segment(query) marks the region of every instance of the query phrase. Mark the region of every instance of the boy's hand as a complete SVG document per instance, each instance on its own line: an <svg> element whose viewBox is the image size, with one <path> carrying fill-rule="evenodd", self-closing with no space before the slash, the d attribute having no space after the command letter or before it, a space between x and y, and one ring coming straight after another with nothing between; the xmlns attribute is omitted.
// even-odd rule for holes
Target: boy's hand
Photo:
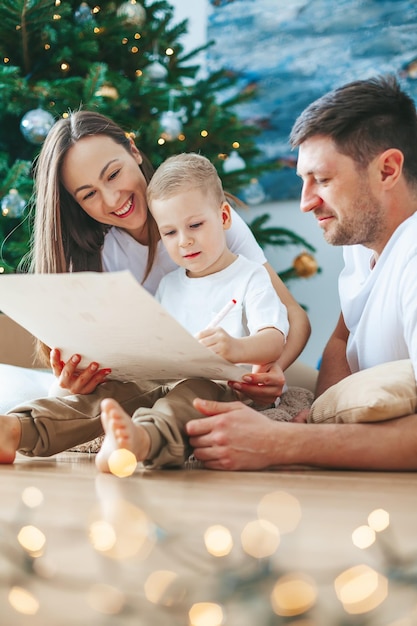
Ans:
<svg viewBox="0 0 417 626"><path fill-rule="evenodd" d="M221 327L215 327L206 329L199 332L196 337L200 343L231 363L237 363L241 362L240 345L239 341L232 337Z"/></svg>

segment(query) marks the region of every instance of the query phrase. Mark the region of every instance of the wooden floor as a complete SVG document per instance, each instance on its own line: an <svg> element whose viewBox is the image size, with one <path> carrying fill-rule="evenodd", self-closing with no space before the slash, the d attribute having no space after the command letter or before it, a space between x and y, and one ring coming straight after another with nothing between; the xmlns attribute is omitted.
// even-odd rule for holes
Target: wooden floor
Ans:
<svg viewBox="0 0 417 626"><path fill-rule="evenodd" d="M97 474L93 454L67 453L48 459L30 459L19 456L14 466L1 466L0 561L0 626L132 625L161 626L270 626L280 624L299 626L375 625L410 626L417 624L417 474L333 472L302 469L268 472L221 473L197 469L153 471L138 470L128 478Z"/></svg>

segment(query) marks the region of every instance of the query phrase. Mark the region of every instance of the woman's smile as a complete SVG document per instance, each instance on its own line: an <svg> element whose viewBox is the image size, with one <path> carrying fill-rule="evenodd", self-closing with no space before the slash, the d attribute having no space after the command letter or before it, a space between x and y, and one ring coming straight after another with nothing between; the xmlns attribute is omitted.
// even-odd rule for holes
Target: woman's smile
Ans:
<svg viewBox="0 0 417 626"><path fill-rule="evenodd" d="M124 218L129 216L130 215L134 212L135 206L133 199L133 193L132 195L126 203L119 209L113 212L112 213L118 217L120 218Z"/></svg>

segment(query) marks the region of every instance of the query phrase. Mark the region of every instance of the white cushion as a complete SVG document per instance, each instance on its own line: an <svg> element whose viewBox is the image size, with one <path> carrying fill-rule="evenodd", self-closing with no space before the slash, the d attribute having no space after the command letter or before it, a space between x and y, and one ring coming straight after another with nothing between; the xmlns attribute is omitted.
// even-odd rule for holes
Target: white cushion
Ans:
<svg viewBox="0 0 417 626"><path fill-rule="evenodd" d="M51 386L56 377L48 370L39 370L15 366L7 364L0 364L0 414L4 414L9 411L14 407L33 399L38 398L47 397Z"/></svg>
<svg viewBox="0 0 417 626"><path fill-rule="evenodd" d="M416 413L417 409L417 393L414 369L410 360L400 360L379 365L353 374L343 379L328 389L313 402L308 421L317 423L330 422L343 422L348 423L382 421Z"/></svg>

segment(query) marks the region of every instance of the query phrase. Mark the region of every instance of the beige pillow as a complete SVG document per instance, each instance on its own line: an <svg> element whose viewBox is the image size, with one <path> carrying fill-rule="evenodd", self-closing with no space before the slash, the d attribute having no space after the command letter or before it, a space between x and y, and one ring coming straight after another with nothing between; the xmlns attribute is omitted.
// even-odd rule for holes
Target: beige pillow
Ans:
<svg viewBox="0 0 417 626"><path fill-rule="evenodd" d="M417 411L417 392L415 376L411 361L407 359L383 364L352 374L329 388L313 402L309 416L308 421L316 423L331 422L338 422L349 423L382 421L412 414Z"/></svg>

